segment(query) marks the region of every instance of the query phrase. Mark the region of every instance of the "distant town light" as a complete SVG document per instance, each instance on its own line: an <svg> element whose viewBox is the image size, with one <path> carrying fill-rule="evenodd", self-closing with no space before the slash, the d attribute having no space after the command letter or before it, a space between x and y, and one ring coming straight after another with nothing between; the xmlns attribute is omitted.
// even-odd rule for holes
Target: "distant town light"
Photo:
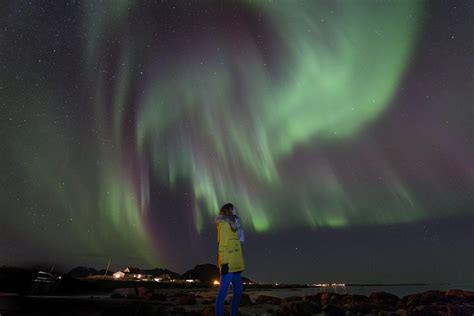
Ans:
<svg viewBox="0 0 474 316"><path fill-rule="evenodd" d="M220 285L220 282L218 280L214 280L213 283L213 285Z"/></svg>
<svg viewBox="0 0 474 316"><path fill-rule="evenodd" d="M188 279L184 280L188 283L192 283L196 281L192 279L191 279Z"/></svg>
<svg viewBox="0 0 474 316"><path fill-rule="evenodd" d="M154 281L157 282L161 282L162 280L162 278L154 278Z"/></svg>
<svg viewBox="0 0 474 316"><path fill-rule="evenodd" d="M311 286L320 287L344 287L347 286L343 283L332 283L330 284L326 283L322 284L324 283L320 283L316 284L312 284Z"/></svg>

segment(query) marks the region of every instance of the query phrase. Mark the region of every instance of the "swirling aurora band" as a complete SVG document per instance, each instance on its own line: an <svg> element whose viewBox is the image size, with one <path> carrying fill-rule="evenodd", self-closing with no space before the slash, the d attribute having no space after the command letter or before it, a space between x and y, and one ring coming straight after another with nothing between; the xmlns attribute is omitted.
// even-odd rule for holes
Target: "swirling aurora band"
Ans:
<svg viewBox="0 0 474 316"><path fill-rule="evenodd" d="M93 118L87 122L87 155L82 152L83 147L69 144L63 139L65 157L78 153L81 167L94 171L94 185L77 171L64 171L42 156L26 167L26 173L35 175L44 186L36 193L62 197L54 203L76 217L86 209L96 210L101 221L98 225L141 253L145 259L156 260L149 234L155 227L149 216L161 211L154 201L161 199L151 183L156 183L173 191L178 183L187 183L191 187L189 208L175 211L188 213L198 233L212 221L221 203L235 201L249 230L259 233L291 227L344 227L361 224L372 225L412 222L444 214L442 209L426 210L405 180L387 158L371 149L353 154L351 148L359 145L360 136L387 112L399 88L416 46L421 28L421 3L417 1L378 2L360 1L266 1L169 3L150 9L138 2L126 1L83 2L81 20L84 37L81 64L86 82L82 93L91 102L83 107ZM58 187L56 181L46 180L67 174L68 188ZM101 249L78 227L72 234L78 234L93 248ZM58 133L59 127L43 128L41 132L49 138ZM16 144L15 153L22 153L22 144ZM330 150L336 146L340 149L338 155ZM62 132L76 133L64 126ZM385 180L381 183L374 180L379 176ZM45 144L39 151L49 152Z"/></svg>
<svg viewBox="0 0 474 316"><path fill-rule="evenodd" d="M197 201L188 211L194 213L197 229L213 217L222 201L236 201L256 231L264 231L288 224L289 216L275 212L283 202L290 200L293 225L328 226L335 227L364 222L371 212L381 213L379 209L360 212L329 166L306 168L307 176L296 181L280 170L280 162L290 159L295 147L316 144L320 141L342 142L351 138L386 110L397 88L410 57L417 36L419 2L403 2L394 7L350 2L332 6L312 1L297 4L258 2L248 3L269 25L271 38L279 50L271 70L268 59L272 52L263 52L257 43L259 35L243 32L236 41L229 32L216 30L211 40L199 31L186 49L195 51L178 52L165 63L160 55L151 56L141 65L146 79L139 83L135 81L137 56L145 44L134 41L132 32L127 31L127 18L135 2L124 1L122 5L103 8L85 23L93 47L89 47L89 63L101 68L100 41L111 30L122 36L116 53L118 70L115 80L106 87L101 76L97 77L97 95L98 122L107 122L101 133L116 145L116 150L104 154L116 160L98 176L103 185L101 210L109 214L113 225L121 226L119 218L125 216L136 229L136 235L143 231L141 217L149 208L149 173L168 181L171 186L179 177L190 181ZM404 222L418 219L424 215L416 211L416 202L395 174L388 189L398 197L396 213L390 206L373 223ZM376 30L367 29L368 18ZM142 92L138 95L132 91L139 88Z"/></svg>

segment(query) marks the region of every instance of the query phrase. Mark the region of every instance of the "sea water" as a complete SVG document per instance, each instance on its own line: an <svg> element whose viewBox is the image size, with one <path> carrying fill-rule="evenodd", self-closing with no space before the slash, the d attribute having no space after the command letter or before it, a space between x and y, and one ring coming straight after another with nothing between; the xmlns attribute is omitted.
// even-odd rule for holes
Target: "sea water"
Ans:
<svg viewBox="0 0 474 316"><path fill-rule="evenodd" d="M375 292L386 292L394 294L400 297L407 295L419 293L432 290L438 290L445 291L451 289L458 289L474 291L474 283L455 284L438 284L416 285L388 285L364 286L327 287L323 288L321 287L273 289L254 289L260 295L268 295L283 298L293 296L301 296L314 295L321 292L332 292L340 294L350 294L369 295ZM254 290L248 289L247 293L251 295Z"/></svg>

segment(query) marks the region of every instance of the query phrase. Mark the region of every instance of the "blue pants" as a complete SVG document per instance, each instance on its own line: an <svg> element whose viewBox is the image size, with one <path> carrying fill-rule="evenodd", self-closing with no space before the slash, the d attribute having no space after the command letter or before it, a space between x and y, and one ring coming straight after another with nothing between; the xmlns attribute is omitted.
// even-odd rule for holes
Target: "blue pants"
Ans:
<svg viewBox="0 0 474 316"><path fill-rule="evenodd" d="M224 316L224 303L229 287L230 283L232 283L233 293L233 297L231 305L231 316L237 316L241 297L243 292L243 286L242 282L241 273L237 272L238 273L228 273L225 275L221 275L220 280L220 284L217 295L215 307L216 312L216 316Z"/></svg>

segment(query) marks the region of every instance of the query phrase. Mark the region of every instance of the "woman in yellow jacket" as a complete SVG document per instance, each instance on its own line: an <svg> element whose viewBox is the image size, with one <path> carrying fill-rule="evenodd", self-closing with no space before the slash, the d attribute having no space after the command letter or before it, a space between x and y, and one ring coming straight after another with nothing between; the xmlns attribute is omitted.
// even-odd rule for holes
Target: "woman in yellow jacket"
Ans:
<svg viewBox="0 0 474 316"><path fill-rule="evenodd" d="M243 287L241 273L245 268L241 244L243 241L243 231L240 225L240 219L236 216L234 206L230 203L223 205L220 211L220 215L216 218L216 222L218 235L218 261L220 272L220 284L217 295L216 302L216 316L220 316L224 315L224 301L231 283L233 290L233 297L231 307L231 316L238 315L238 308L243 291Z"/></svg>

